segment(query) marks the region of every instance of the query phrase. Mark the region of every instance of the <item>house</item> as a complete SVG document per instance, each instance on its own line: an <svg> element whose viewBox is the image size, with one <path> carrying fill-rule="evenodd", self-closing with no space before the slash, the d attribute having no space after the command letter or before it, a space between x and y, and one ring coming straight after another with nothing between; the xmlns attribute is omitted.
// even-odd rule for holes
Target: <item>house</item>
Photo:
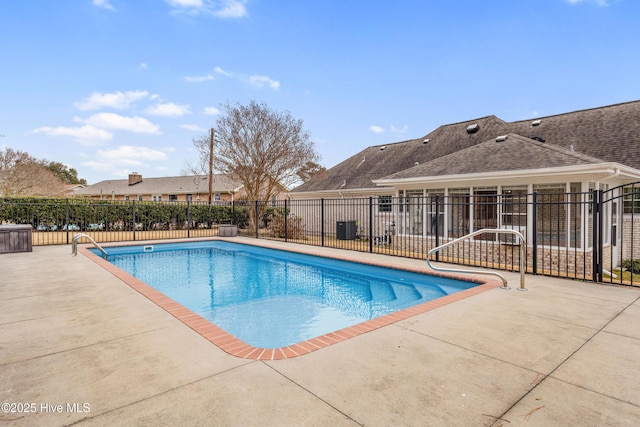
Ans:
<svg viewBox="0 0 640 427"><path fill-rule="evenodd" d="M439 233L444 238L455 238L481 228L508 228L520 230L530 242L535 224L538 233L550 232L550 227L565 230L556 245L587 247L590 243L588 225L592 214L590 210L572 212L569 204L575 200L587 205L590 190L605 191L608 202L604 223L606 245L613 248L608 265L618 263L622 255L617 252L616 241L621 239L623 232L616 232L617 219L628 213L640 212L640 206L635 198L636 189L624 185L640 181L640 100L620 104L507 123L494 115L441 126L429 133L416 139L369 147L328 170L324 176L309 181L290 191L289 196L291 200L372 197L375 201L376 212L388 219L388 214L392 209L392 221L400 237L409 235L429 237L434 216L442 229ZM565 197L568 205L554 214L555 226L544 220L534 224L531 200L533 193L542 197ZM405 202L390 209L392 197ZM509 201L510 205L522 204L519 209L505 208L504 201ZM436 207L433 200L437 198L449 201ZM633 200L627 199L633 191Z"/></svg>
<svg viewBox="0 0 640 427"><path fill-rule="evenodd" d="M106 180L75 190L75 197L81 197L99 199L149 201L180 201L207 202L209 195L208 175L198 175L154 178L144 178L139 174L135 172L128 175L128 179ZM220 174L214 174L212 184L212 201L231 202L243 196L243 185Z"/></svg>
<svg viewBox="0 0 640 427"><path fill-rule="evenodd" d="M441 126L424 136L411 140L369 147L332 168L321 178L311 180L290 191L290 198L357 197L376 195L400 195L404 191L455 188L492 185L496 187L513 182L513 176L521 177L520 184L529 185L554 183L566 189L571 182L579 182L586 190L590 183L616 184L637 180L640 169L640 101L626 103L515 122L507 122L492 116ZM476 149L460 154L459 152L479 145Z"/></svg>
<svg viewBox="0 0 640 427"><path fill-rule="evenodd" d="M68 184L70 185L66 185L64 190L63 191L65 197L75 197L76 191L86 187L86 185L82 184Z"/></svg>

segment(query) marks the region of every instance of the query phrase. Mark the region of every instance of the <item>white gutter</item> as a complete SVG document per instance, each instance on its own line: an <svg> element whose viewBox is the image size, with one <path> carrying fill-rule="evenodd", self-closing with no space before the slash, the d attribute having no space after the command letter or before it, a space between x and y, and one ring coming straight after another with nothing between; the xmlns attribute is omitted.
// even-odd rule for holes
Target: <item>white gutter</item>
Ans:
<svg viewBox="0 0 640 427"><path fill-rule="evenodd" d="M337 189L331 190L309 191L301 192L292 191L288 193L292 198L297 199L328 197L333 197L336 195L350 196L348 195L374 195L378 194L385 195L396 192L395 188L390 187L374 186L376 187L341 190Z"/></svg>
<svg viewBox="0 0 640 427"><path fill-rule="evenodd" d="M640 170L628 167L614 162L607 163L593 164L554 168L532 169L509 171L486 172L469 174L464 174L433 176L423 176L395 179L385 179L373 180L373 183L377 185L395 186L405 184L451 182L484 180L489 179L495 180L516 179L524 179L531 177L539 178L544 177L561 176L583 174L606 174L612 176L617 176L624 175L633 178L640 178Z"/></svg>

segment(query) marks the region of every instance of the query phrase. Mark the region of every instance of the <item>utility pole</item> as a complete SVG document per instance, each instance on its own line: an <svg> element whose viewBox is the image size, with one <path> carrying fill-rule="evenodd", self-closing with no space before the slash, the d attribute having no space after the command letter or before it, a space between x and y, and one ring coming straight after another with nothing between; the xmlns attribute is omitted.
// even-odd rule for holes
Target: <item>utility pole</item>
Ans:
<svg viewBox="0 0 640 427"><path fill-rule="evenodd" d="M213 161L214 139L214 130L215 129L211 128L210 133L209 156L209 180L208 187L209 189L208 202L210 206L212 204L213 176Z"/></svg>

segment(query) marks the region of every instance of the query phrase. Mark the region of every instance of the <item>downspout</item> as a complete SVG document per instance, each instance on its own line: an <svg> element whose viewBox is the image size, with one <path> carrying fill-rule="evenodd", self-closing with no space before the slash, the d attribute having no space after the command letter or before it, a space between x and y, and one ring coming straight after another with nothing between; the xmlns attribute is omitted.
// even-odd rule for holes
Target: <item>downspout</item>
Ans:
<svg viewBox="0 0 640 427"><path fill-rule="evenodd" d="M615 168L613 173L612 173L604 179L606 180L610 180L609 179L618 177L620 174L621 173L620 168Z"/></svg>
<svg viewBox="0 0 640 427"><path fill-rule="evenodd" d="M343 182L340 188L341 189L345 187L346 185L346 180L343 180ZM344 199L344 195L343 195L342 191L338 190L338 192L340 195L342 199Z"/></svg>

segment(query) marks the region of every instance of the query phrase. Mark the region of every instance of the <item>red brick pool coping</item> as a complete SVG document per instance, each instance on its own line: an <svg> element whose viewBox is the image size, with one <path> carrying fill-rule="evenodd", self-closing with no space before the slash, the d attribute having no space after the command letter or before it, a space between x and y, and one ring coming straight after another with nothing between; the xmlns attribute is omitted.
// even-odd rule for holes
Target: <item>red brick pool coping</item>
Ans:
<svg viewBox="0 0 640 427"><path fill-rule="evenodd" d="M370 264L408 271L478 283L477 286L405 309L282 348L258 348L249 345L192 311L90 251L90 246L79 246L79 252L93 261L182 322L193 330L228 354L241 358L257 360L279 360L297 357L406 319L501 286L498 280L434 272L428 269L400 267L391 263L370 262ZM120 242L110 246L141 245L172 243L177 243L177 241L155 241L153 242ZM331 258L331 255L321 254L309 247L303 253ZM344 256L333 258L362 263L364 261ZM252 244L256 246L274 248L273 246L256 243L248 243L243 241L242 244ZM279 247L278 250L290 250ZM225 239L207 239L211 240L227 240ZM102 246L108 249L108 244Z"/></svg>

